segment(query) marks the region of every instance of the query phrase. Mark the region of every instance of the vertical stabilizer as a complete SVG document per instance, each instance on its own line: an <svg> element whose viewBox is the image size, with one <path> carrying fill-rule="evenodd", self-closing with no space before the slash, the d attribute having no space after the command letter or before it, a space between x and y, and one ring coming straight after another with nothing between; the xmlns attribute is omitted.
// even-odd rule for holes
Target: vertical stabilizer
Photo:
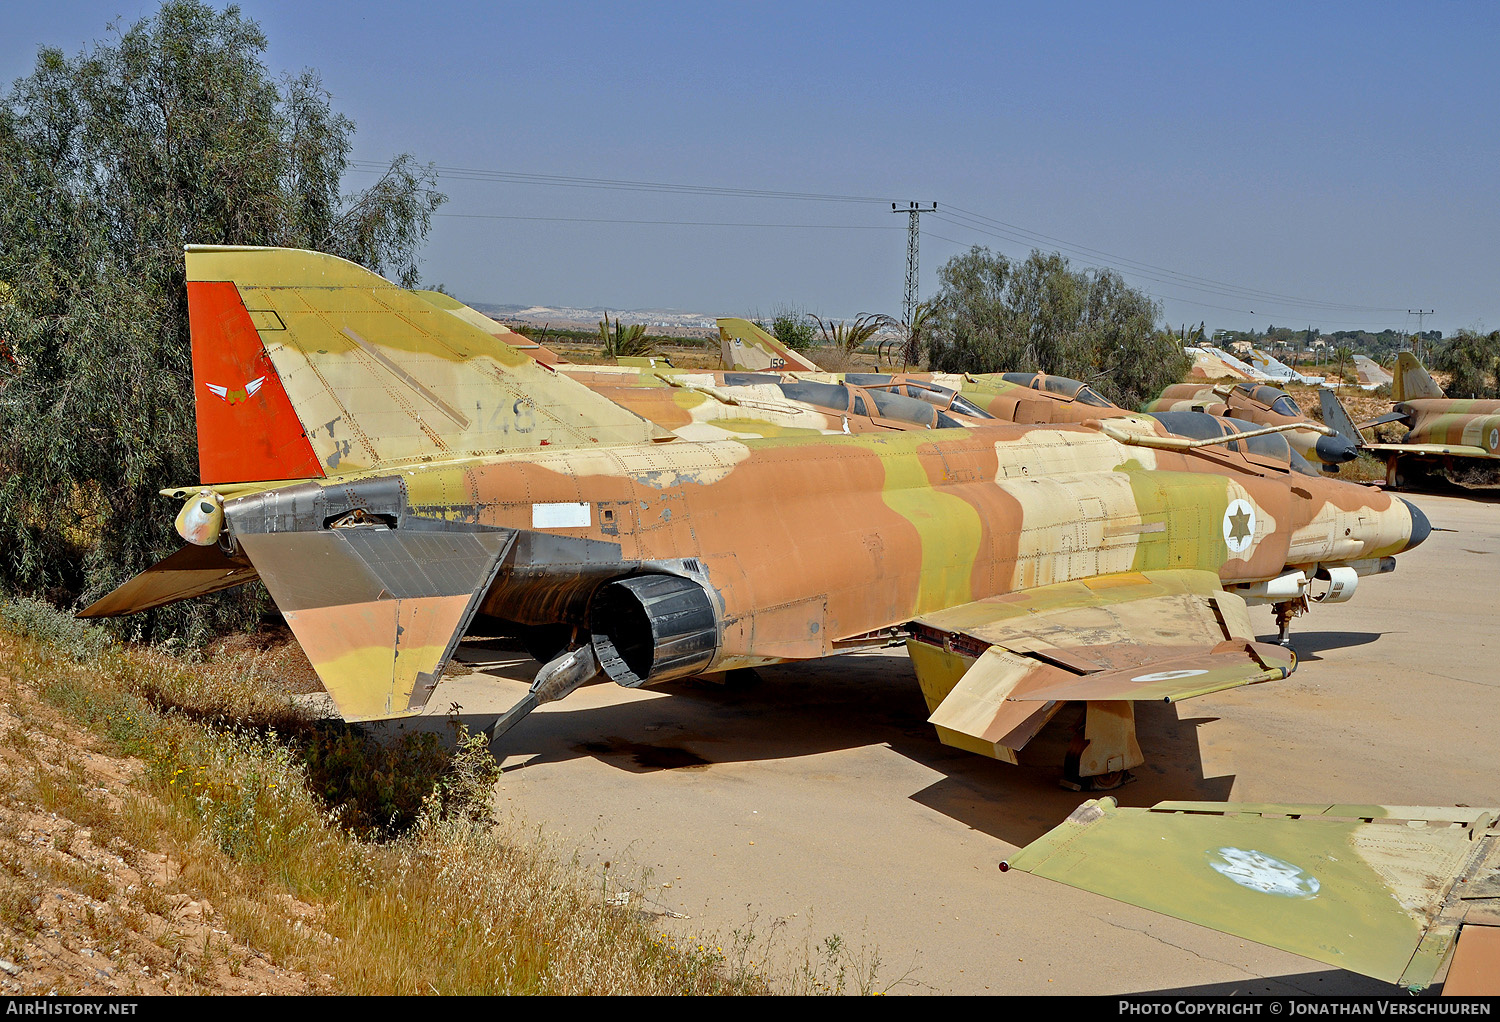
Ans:
<svg viewBox="0 0 1500 1022"><path fill-rule="evenodd" d="M1426 398L1444 398L1445 394L1414 354L1408 351L1399 352L1392 394L1395 403Z"/></svg>
<svg viewBox="0 0 1500 1022"><path fill-rule="evenodd" d="M750 321L738 318L722 318L717 321L721 339L722 367L727 370L750 371L785 371L822 372L818 366L781 343L776 337Z"/></svg>
<svg viewBox="0 0 1500 1022"><path fill-rule="evenodd" d="M524 354L472 322L351 262L316 252L268 248L188 246L187 265L202 478L207 483L293 479L350 473L396 464L487 455L542 447L639 443L663 435L657 427Z"/></svg>
<svg viewBox="0 0 1500 1022"><path fill-rule="evenodd" d="M1324 388L1319 391L1322 420L1328 426L1332 428L1343 438L1358 446L1362 446L1363 442L1360 432L1335 394L1332 389Z"/></svg>

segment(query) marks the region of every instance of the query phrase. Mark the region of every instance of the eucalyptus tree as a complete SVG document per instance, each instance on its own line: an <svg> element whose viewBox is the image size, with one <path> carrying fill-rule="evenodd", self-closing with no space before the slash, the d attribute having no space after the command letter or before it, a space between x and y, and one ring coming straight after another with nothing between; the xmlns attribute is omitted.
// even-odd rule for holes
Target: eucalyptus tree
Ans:
<svg viewBox="0 0 1500 1022"><path fill-rule="evenodd" d="M0 589L44 594L60 604L96 596L177 546L157 488L195 481L197 464L183 253L185 243L312 247L350 258L410 286L418 283L417 254L440 202L433 169L400 155L368 189L344 193L355 124L334 109L315 72L276 76L265 64L267 38L233 5L219 12L194 0L172 0L144 19L73 56L44 45L30 75L16 80L0 100L0 336L0 536ZM253 615L254 598L227 597L193 611L168 611L145 622L147 633L215 627Z"/></svg>
<svg viewBox="0 0 1500 1022"><path fill-rule="evenodd" d="M1161 308L1149 295L1130 287L1116 271L1106 268L1074 269L1061 254L1034 251L1020 263L977 246L951 259L939 269L940 292L935 296L928 343L929 367L935 371L984 373L1041 371L1087 381L1124 407L1137 407L1183 377L1191 366L1177 338L1157 328Z"/></svg>

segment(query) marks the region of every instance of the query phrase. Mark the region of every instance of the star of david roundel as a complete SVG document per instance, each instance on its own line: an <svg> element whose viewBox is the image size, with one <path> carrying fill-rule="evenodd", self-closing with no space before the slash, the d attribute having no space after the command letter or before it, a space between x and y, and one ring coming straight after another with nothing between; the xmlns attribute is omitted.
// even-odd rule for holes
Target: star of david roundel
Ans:
<svg viewBox="0 0 1500 1022"><path fill-rule="evenodd" d="M1256 522L1255 508L1248 502L1240 497L1231 502L1225 513L1223 521L1223 533L1227 546L1232 553L1239 554L1245 552L1249 547L1254 537Z"/></svg>

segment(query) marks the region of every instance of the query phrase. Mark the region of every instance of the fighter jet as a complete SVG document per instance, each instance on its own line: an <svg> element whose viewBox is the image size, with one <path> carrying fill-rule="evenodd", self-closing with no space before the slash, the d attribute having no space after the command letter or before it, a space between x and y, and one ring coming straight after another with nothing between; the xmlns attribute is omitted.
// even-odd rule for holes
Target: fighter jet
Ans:
<svg viewBox="0 0 1500 1022"><path fill-rule="evenodd" d="M722 318L717 321L721 340L721 360L726 370L781 374L781 379L846 383L901 392L933 401L931 393L957 393L971 405L993 418L1020 423L1076 422L1137 415L1129 409L1119 408L1084 382L1034 371L986 374L948 373L828 373L804 356L788 348L757 324L738 318Z"/></svg>
<svg viewBox="0 0 1500 1022"><path fill-rule="evenodd" d="M1451 954L1444 995L1500 995L1500 809L1343 805L1294 805L1163 802L1150 809L1120 808L1111 797L1083 803L1067 820L1017 853L1000 867L1025 871L1418 991L1433 983Z"/></svg>
<svg viewBox="0 0 1500 1022"><path fill-rule="evenodd" d="M1251 347L1245 360L1247 364L1279 384L1294 382L1309 385L1318 385L1324 382L1324 377L1304 375L1282 362L1273 355L1259 348Z"/></svg>
<svg viewBox="0 0 1500 1022"><path fill-rule="evenodd" d="M1356 459L1360 443L1340 435L1328 435L1331 430L1305 416L1293 399L1276 386L1248 383L1214 385L1186 383L1167 387L1157 400L1145 406L1147 412L1197 411L1220 416L1229 416L1261 425L1297 424L1300 428L1286 432L1287 439L1303 458L1329 472L1337 472L1338 466Z"/></svg>
<svg viewBox="0 0 1500 1022"><path fill-rule="evenodd" d="M1395 489L1405 488L1431 468L1451 469L1457 460L1500 461L1500 400L1449 399L1412 353L1404 351L1399 354L1392 395L1394 402L1392 412L1356 426L1331 391L1320 392L1325 422L1339 430L1340 435L1386 461L1388 487ZM1388 422L1401 422L1408 430L1400 443L1366 442L1359 431Z"/></svg>
<svg viewBox="0 0 1500 1022"><path fill-rule="evenodd" d="M1422 542L1431 527L1418 509L1379 491L1292 472L1290 447L1272 428L1187 438L1148 418L1025 426L1001 421L968 428L698 441L677 436L430 303L351 263L317 253L277 249L189 247L187 273L201 481L162 491L183 502L176 525L188 545L81 612L87 617L128 613L261 579L346 720L377 720L422 713L458 641L477 616L522 637L545 661L528 696L494 726L497 737L534 706L604 678L631 687L904 642L942 742L1008 761L1068 702L1084 704L1083 721L1063 768L1078 787L1109 787L1145 760L1134 735L1134 701L1171 700L1282 678L1296 666L1290 649L1256 640L1248 605L1270 603L1283 625L1312 601L1348 599L1360 577L1394 569L1394 556Z"/></svg>

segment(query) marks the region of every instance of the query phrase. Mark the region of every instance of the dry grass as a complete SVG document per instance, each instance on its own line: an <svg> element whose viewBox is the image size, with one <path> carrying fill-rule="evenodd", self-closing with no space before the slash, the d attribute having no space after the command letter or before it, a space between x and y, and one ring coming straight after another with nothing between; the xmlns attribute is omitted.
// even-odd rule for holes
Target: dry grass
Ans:
<svg viewBox="0 0 1500 1022"><path fill-rule="evenodd" d="M399 755L302 719L287 697L257 684L255 665L189 664L158 651L114 647L86 665L51 644L0 634L0 786L10 792L0 805L0 949L24 968L16 979L0 978L8 992L227 992L692 994L861 989L874 985L873 963L842 952L830 965L817 955L799 973L772 984L750 962L766 959L753 932L683 944L652 929L620 886L591 880L540 836L489 820L493 762L482 740ZM345 774L368 774L379 766L405 771L418 809L400 826L371 824L373 794L349 782Z"/></svg>

